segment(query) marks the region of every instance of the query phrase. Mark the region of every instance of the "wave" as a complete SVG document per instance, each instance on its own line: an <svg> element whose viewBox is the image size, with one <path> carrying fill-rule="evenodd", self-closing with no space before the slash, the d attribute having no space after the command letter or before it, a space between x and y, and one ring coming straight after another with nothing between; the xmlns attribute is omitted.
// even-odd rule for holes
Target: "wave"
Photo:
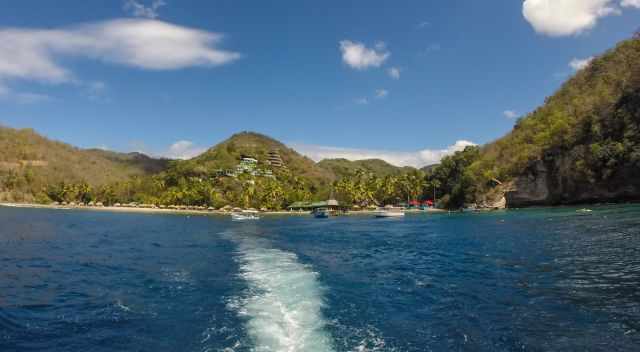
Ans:
<svg viewBox="0 0 640 352"><path fill-rule="evenodd" d="M247 333L255 345L254 352L266 351L292 352L301 351L327 352L333 351L332 340L326 329L327 323L322 313L323 303L323 290L318 281L318 274L308 266L300 263L295 254L269 247L267 242L259 239L245 238L239 244L240 277L247 283L248 288L242 298L230 300L228 306L240 316L247 319L246 325Z"/></svg>

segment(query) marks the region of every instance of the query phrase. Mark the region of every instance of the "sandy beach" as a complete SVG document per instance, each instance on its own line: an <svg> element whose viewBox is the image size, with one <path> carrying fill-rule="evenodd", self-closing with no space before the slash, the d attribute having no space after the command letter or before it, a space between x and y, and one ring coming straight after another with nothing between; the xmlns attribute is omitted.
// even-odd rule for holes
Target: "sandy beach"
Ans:
<svg viewBox="0 0 640 352"><path fill-rule="evenodd" d="M100 207L96 206L79 206L38 204L28 203L6 203L0 203L0 207L21 208L51 209L62 210L75 210L98 211L111 212L132 213L155 214L174 214L197 215L209 215L228 216L231 212L217 210L169 209L141 207L124 207L104 206ZM311 214L310 212L294 211L268 211L259 213L262 215L287 216L307 216ZM446 212L446 210L438 209L418 210L420 209L409 209L404 212L413 214L428 213L437 213ZM373 215L376 210L359 210L357 211L350 211L344 215Z"/></svg>

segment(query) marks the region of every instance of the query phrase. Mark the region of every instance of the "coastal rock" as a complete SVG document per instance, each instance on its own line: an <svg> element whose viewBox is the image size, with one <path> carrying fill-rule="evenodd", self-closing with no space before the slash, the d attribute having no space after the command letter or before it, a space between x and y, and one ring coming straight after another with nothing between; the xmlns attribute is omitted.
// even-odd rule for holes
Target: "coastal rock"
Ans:
<svg viewBox="0 0 640 352"><path fill-rule="evenodd" d="M534 206L590 203L607 202L635 201L640 200L640 181L637 168L626 166L619 167L609 179L596 181L585 178L575 167L576 163L587 156L588 151L582 147L577 147L570 151L558 151L546 153L544 159L532 162L522 175L515 179L510 190L505 192L506 206L512 208Z"/></svg>
<svg viewBox="0 0 640 352"><path fill-rule="evenodd" d="M530 165L525 171L523 175L514 180L512 189L505 193L506 206L511 207L519 207L539 205L543 205L548 204L550 196L549 184L548 183L549 173L545 164L542 160L538 160Z"/></svg>

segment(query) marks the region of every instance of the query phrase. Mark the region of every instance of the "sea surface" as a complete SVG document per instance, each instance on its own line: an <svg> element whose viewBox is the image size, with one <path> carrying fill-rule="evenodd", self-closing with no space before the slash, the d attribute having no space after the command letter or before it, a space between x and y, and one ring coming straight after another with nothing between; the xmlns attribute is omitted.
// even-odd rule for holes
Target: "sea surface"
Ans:
<svg viewBox="0 0 640 352"><path fill-rule="evenodd" d="M254 222L235 222L220 216L127 214L89 211L0 208L0 351L254 351L258 352L401 351L640 351L640 206L592 206L593 212L579 212L577 208L534 209L474 214L436 214L409 215L403 219L375 219L364 215L326 219L269 216Z"/></svg>

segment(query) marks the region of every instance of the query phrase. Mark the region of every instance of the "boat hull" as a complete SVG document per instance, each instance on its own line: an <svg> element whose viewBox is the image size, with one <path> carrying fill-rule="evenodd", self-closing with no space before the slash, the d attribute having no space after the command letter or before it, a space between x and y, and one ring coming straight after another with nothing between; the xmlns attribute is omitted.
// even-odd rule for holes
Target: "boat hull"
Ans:
<svg viewBox="0 0 640 352"><path fill-rule="evenodd" d="M259 216L253 215L252 215L233 214L231 216L232 220L239 221L255 220L259 220L260 218Z"/></svg>
<svg viewBox="0 0 640 352"><path fill-rule="evenodd" d="M380 218L395 218L404 217L406 213L402 212L380 212L375 214L375 217Z"/></svg>

